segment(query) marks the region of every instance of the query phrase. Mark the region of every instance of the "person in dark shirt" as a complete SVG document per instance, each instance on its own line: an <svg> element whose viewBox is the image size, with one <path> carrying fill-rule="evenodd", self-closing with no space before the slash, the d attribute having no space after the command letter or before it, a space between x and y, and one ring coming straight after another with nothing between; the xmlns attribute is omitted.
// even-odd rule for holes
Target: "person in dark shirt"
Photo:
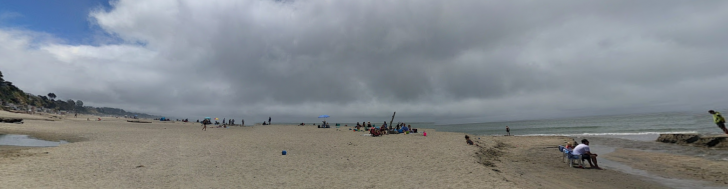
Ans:
<svg viewBox="0 0 728 189"><path fill-rule="evenodd" d="M466 136L465 134L466 143L469 145L473 145L474 143L467 134Z"/></svg>

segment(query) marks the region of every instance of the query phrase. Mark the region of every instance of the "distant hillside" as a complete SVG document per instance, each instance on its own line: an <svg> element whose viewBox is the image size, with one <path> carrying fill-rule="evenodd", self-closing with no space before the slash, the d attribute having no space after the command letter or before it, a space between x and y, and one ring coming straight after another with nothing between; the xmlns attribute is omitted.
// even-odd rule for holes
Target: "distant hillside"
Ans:
<svg viewBox="0 0 728 189"><path fill-rule="evenodd" d="M2 72L0 72L0 102L4 110L10 110L14 109L27 111L29 105L36 108L36 111L40 110L45 111L58 111L75 112L85 114L119 116L127 115L132 116L137 115L141 118L159 118L160 116L146 114L144 113L128 112L122 109L117 108L84 106L83 101L69 99L65 101L54 99L57 97L55 93L50 93L46 96L38 95L37 96L23 91L8 81L4 80Z"/></svg>
<svg viewBox="0 0 728 189"><path fill-rule="evenodd" d="M122 109L117 108L103 107L99 107L83 106L84 112L78 112L81 113L97 115L103 115L124 116L126 115L131 116L137 116L140 118L159 118L163 116L151 115L143 113L132 112L128 112Z"/></svg>

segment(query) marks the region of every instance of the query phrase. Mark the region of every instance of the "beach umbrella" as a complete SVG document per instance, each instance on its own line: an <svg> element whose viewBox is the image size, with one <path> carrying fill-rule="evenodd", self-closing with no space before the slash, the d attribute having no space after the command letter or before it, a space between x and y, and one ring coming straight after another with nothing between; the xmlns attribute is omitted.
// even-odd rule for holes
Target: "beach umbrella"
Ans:
<svg viewBox="0 0 728 189"><path fill-rule="evenodd" d="M206 117L204 118L210 120L212 118L210 117Z"/></svg>
<svg viewBox="0 0 728 189"><path fill-rule="evenodd" d="M324 115L326 114L320 116L317 118L324 118L324 122L325 120L325 118L329 118L331 116L327 115Z"/></svg>

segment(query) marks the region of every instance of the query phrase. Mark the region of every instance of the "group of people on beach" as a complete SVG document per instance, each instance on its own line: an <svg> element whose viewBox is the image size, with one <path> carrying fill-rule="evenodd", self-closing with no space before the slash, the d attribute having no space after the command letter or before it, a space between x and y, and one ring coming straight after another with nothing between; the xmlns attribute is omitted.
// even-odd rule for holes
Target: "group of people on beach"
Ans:
<svg viewBox="0 0 728 189"><path fill-rule="evenodd" d="M417 133L417 129L412 128L412 126L405 123L399 123L395 126L390 125L388 126L386 122L385 120L382 125L380 127L376 127L376 125L372 125L371 122L362 122L361 125L358 121L354 129L354 131L369 131L372 136L379 136L387 134L397 134L401 133L408 134L411 132L413 133Z"/></svg>
<svg viewBox="0 0 728 189"><path fill-rule="evenodd" d="M227 128L228 125L235 125L235 119L230 119L226 121L226 118L223 118L222 125L220 122L216 121L215 121L214 125L218 125L217 128ZM201 123L202 127L203 127L202 130L205 131L206 131L207 125L211 125L213 124L211 120L206 118L202 120L203 121L197 120L197 123ZM244 126L244 118L241 122L240 126Z"/></svg>

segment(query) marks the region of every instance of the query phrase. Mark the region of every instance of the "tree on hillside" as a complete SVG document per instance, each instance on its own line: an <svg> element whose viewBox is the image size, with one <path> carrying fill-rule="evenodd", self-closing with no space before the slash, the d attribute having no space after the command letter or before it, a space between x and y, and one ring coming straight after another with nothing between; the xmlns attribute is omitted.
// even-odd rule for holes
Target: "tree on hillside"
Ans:
<svg viewBox="0 0 728 189"><path fill-rule="evenodd" d="M48 93L48 97L52 100L53 100L57 97L56 94L52 93Z"/></svg>
<svg viewBox="0 0 728 189"><path fill-rule="evenodd" d="M69 110L74 110L76 107L75 101L71 99L70 99L66 101L68 102L67 103L69 107Z"/></svg>
<svg viewBox="0 0 728 189"><path fill-rule="evenodd" d="M0 83L4 82L3 75L1 71L0 72Z"/></svg>
<svg viewBox="0 0 728 189"><path fill-rule="evenodd" d="M77 100L75 104L77 107L83 107L83 102L81 100Z"/></svg>

